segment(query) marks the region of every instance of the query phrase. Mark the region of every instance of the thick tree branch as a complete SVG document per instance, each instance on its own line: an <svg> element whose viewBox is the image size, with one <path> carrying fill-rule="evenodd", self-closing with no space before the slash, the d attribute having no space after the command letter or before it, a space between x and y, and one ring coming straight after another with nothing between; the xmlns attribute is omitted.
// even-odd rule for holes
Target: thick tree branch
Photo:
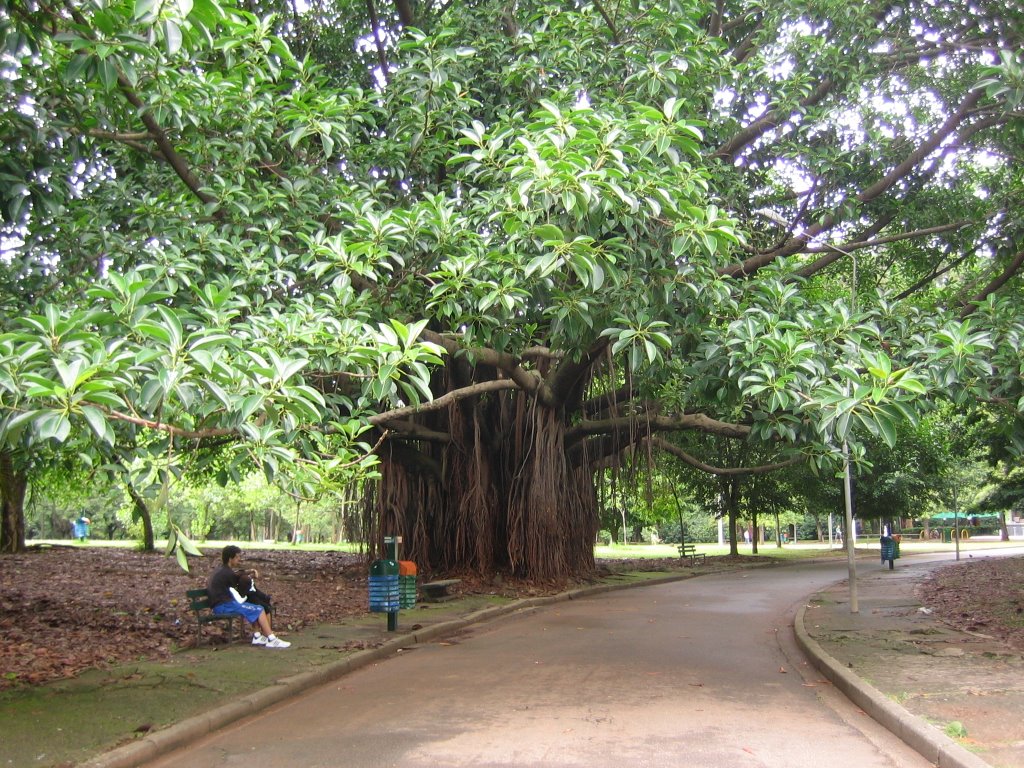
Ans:
<svg viewBox="0 0 1024 768"><path fill-rule="evenodd" d="M366 0L367 8L373 32L378 60L382 75L385 84L389 83L388 70L388 63L383 41L381 37L379 20L374 0Z"/></svg>
<svg viewBox="0 0 1024 768"><path fill-rule="evenodd" d="M702 462L673 444L660 438L652 437L648 441L652 446L668 453L697 469L710 474L725 476L739 476L761 474L765 474L802 463L806 460L806 457L798 456L785 461L752 467L718 467Z"/></svg>
<svg viewBox="0 0 1024 768"><path fill-rule="evenodd" d="M963 124L967 117L983 96L983 91L978 89L968 95L956 112L949 116L945 122L927 139L906 157L904 161L895 167L884 177L858 194L856 199L860 202L867 202L878 197L906 176Z"/></svg>
<svg viewBox="0 0 1024 768"><path fill-rule="evenodd" d="M1019 273L1024 263L1024 249L1016 255L1002 272L985 286L982 290L962 303L962 309L960 313L960 318L965 319L976 310L978 305L984 301L986 297L1000 289L1004 285L1013 277Z"/></svg>
<svg viewBox="0 0 1024 768"><path fill-rule="evenodd" d="M731 162L739 152L773 129L777 127L792 114L793 109L771 109L714 151L712 157L718 158L726 162ZM826 78L806 97L799 102L801 109L816 105L828 95L837 85L836 81Z"/></svg>
<svg viewBox="0 0 1024 768"><path fill-rule="evenodd" d="M856 195L854 199L863 204L874 201L907 176L929 155L961 127L983 94L979 90L967 96L955 113L951 115L926 139L903 160L880 179ZM837 214L829 213L807 227L798 235L789 239L786 243L776 250L760 254L731 267L719 269L720 274L734 278L747 277L779 258L803 251L814 238L837 224L841 220ZM968 126L965 130L965 136L980 130L975 126Z"/></svg>
<svg viewBox="0 0 1024 768"><path fill-rule="evenodd" d="M749 436L751 430L749 426L720 421L702 414L685 414L676 416L625 416L600 420L585 421L566 431L566 442L575 441L589 435L606 434L642 427L640 438L647 434L662 431L686 431L693 430L726 437L743 439Z"/></svg>
<svg viewBox="0 0 1024 768"><path fill-rule="evenodd" d="M763 23L763 19L759 19L752 30L736 45L732 51L733 60L737 64L741 64L752 54L755 49L754 43L762 28ZM722 32L729 32L729 25L726 25Z"/></svg>
<svg viewBox="0 0 1024 768"><path fill-rule="evenodd" d="M621 43L620 34L613 20L609 15L604 7L603 3L599 0L593 0L593 4L598 10L611 32L613 41L617 44Z"/></svg>
<svg viewBox="0 0 1024 768"><path fill-rule="evenodd" d="M217 204L217 198L202 189L202 185L191 169L188 163L176 150L166 133L146 107L146 103L138 96L125 74L118 68L118 84L123 95L138 111L140 118L159 149L161 154L188 189L204 204ZM219 209L213 212L215 217L223 217L223 212Z"/></svg>
<svg viewBox="0 0 1024 768"><path fill-rule="evenodd" d="M572 388L576 386L582 376L593 367L595 363L604 353L610 345L610 339L606 337L595 342L578 361L566 357L548 379L547 386L553 399L552 404L559 402L564 402Z"/></svg>
<svg viewBox="0 0 1024 768"><path fill-rule="evenodd" d="M507 353L501 353L489 348L482 347L462 348L453 338L428 330L422 332L422 337L445 348L451 356L466 355L474 362L492 366L501 370L521 389L535 394L545 402L551 402L551 393L541 379L535 372L522 368L517 357Z"/></svg>
<svg viewBox="0 0 1024 768"><path fill-rule="evenodd" d="M211 428L199 430L187 430L161 421L141 418L109 409L102 409L108 417L115 420L133 424L157 431L164 432L173 436L189 439L200 440L208 438L238 435L237 428Z"/></svg>
<svg viewBox="0 0 1024 768"><path fill-rule="evenodd" d="M721 36L722 32L724 4L724 0L715 0L715 4L707 25L706 30L709 35L715 37Z"/></svg>
<svg viewBox="0 0 1024 768"><path fill-rule="evenodd" d="M386 431L389 439L423 441L441 444L451 443L451 434L445 431L433 430L416 422L404 420L389 420Z"/></svg>
<svg viewBox="0 0 1024 768"><path fill-rule="evenodd" d="M846 242L840 246L824 245L807 248L804 252L809 254L818 253L828 254L797 271L792 276L807 278L823 270L849 253L861 249L873 247L903 240L924 237L945 232L961 229L975 222L961 221L948 224L877 238L860 239ZM881 225L885 227L895 216L891 216Z"/></svg>
<svg viewBox="0 0 1024 768"><path fill-rule="evenodd" d="M176 150L166 133L153 116L122 69L117 66L118 88L130 104L135 108L147 130L147 134L156 144L161 154L181 180L200 201L208 205L216 204L219 200L203 190L200 181L193 173L188 163ZM85 27L89 26L88 20L74 7L67 3L65 5L77 23ZM218 218L223 217L223 211L217 209L213 215Z"/></svg>
<svg viewBox="0 0 1024 768"><path fill-rule="evenodd" d="M395 7L398 13L399 19L403 27L415 26L415 18L412 6L410 0L395 0Z"/></svg>
<svg viewBox="0 0 1024 768"><path fill-rule="evenodd" d="M376 426L386 425L390 427L390 423L414 415L446 408L451 404L467 398L491 392L515 389L519 388L514 381L507 379L498 379L490 381L476 383L447 393L427 403L395 409L381 413L369 418L368 422Z"/></svg>

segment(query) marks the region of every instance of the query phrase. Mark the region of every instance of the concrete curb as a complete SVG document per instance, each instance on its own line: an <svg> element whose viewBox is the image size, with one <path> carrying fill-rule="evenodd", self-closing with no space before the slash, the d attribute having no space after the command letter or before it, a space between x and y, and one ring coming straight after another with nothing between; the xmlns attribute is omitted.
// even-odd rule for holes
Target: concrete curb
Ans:
<svg viewBox="0 0 1024 768"><path fill-rule="evenodd" d="M992 768L989 764L923 720L915 716L842 666L836 659L829 655L815 639L807 632L805 624L806 605L800 605L794 623L797 643L823 675L840 691L856 705L909 746L939 768Z"/></svg>
<svg viewBox="0 0 1024 768"><path fill-rule="evenodd" d="M279 679L274 684L203 713L186 719L95 757L81 764L82 768L135 768L239 720L253 715L275 704L298 695L317 686L330 682L372 663L389 657L410 646L451 635L467 627L519 612L531 611L539 607L614 590L668 583L703 575L698 573L685 573L619 584L606 584L564 592L557 595L522 599L509 604L482 609L471 614L393 637L376 648L357 652L346 658L310 671Z"/></svg>

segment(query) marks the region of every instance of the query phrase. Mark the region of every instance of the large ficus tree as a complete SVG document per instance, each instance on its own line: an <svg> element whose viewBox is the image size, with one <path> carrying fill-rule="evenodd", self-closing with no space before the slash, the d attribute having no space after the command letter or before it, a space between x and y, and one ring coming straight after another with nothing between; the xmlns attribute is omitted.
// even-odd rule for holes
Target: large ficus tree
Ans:
<svg viewBox="0 0 1024 768"><path fill-rule="evenodd" d="M888 440L928 395L989 401L1019 411L1019 205L1020 13L996 4L888 4L700 2L415 4L317 3L306 9L255 4L246 11L210 0L67 2L60 5L20 2L5 7L3 204L7 221L0 369L3 456L23 480L41 441L101 457L94 444L152 446L167 477L201 453L230 478L255 465L270 475L328 484L379 461L367 531L405 535L405 552L428 568L508 569L536 577L560 577L590 568L597 521L593 473L656 434L694 430L765 443L825 465L866 430Z"/></svg>

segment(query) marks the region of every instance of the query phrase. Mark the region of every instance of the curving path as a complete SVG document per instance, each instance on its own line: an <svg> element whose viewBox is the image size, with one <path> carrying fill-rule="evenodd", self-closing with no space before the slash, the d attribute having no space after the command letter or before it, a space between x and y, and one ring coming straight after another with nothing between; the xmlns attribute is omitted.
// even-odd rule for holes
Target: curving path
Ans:
<svg viewBox="0 0 1024 768"><path fill-rule="evenodd" d="M480 625L448 639L414 647L209 736L190 747L150 763L150 768L342 766L346 768L488 766L692 766L696 768L894 768L920 768L931 765L834 691L809 664L794 644L792 622L803 598L847 576L844 565L828 563L731 572L655 586L604 593Z"/></svg>

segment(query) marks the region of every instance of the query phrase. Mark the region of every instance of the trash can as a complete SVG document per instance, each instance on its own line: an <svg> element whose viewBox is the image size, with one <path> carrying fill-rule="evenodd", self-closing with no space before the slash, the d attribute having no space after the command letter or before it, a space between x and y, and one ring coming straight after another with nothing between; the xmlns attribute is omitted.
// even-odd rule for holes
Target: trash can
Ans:
<svg viewBox="0 0 1024 768"><path fill-rule="evenodd" d="M399 600L400 608L405 609L413 608L416 602L417 586L417 568L414 562L410 561L398 561L399 573Z"/></svg>
<svg viewBox="0 0 1024 768"><path fill-rule="evenodd" d="M890 536L882 536L880 539L881 561L883 564L888 561L890 569L893 569L895 559L899 558L899 540Z"/></svg>
<svg viewBox="0 0 1024 768"><path fill-rule="evenodd" d="M369 610L373 612L392 613L398 611L400 606L399 571L398 563L393 560L382 559L373 561L368 578Z"/></svg>

